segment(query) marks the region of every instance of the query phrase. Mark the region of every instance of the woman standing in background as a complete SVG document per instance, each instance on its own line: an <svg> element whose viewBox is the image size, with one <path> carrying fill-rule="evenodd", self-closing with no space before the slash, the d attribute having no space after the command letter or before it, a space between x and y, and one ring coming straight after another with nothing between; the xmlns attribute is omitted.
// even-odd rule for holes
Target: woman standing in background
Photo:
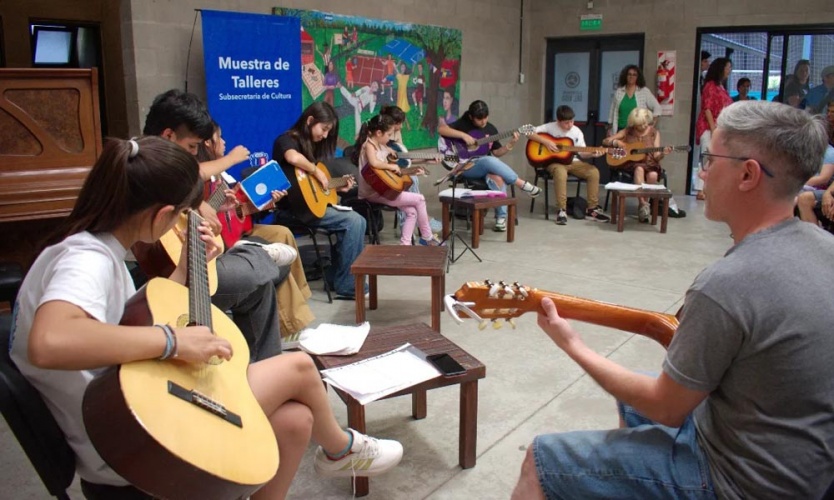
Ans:
<svg viewBox="0 0 834 500"><path fill-rule="evenodd" d="M654 95L646 86L645 79L640 69L635 65L626 65L621 72L618 81L618 86L613 95L609 112L608 136L612 135L627 127L627 119L633 109L642 108L649 109L655 118L653 125L657 126L657 120L661 113L661 107Z"/></svg>

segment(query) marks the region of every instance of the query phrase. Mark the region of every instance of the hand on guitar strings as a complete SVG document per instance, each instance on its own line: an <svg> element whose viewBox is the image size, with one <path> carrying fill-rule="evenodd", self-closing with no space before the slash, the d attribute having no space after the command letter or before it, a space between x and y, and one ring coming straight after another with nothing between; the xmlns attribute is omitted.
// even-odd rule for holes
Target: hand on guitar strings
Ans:
<svg viewBox="0 0 834 500"><path fill-rule="evenodd" d="M228 189L223 190L226 197L224 201L218 209L218 212L224 212L233 210L240 204L235 194L235 190L226 188Z"/></svg>
<svg viewBox="0 0 834 500"><path fill-rule="evenodd" d="M347 180L347 185L343 187L338 189L337 191L343 192L347 192L348 191L354 187L356 183L356 181L353 176L349 175L344 175L343 178Z"/></svg>
<svg viewBox="0 0 834 500"><path fill-rule="evenodd" d="M315 168L312 174L323 188L328 189L329 181L326 175L319 169Z"/></svg>
<svg viewBox="0 0 834 500"><path fill-rule="evenodd" d="M567 321L559 315L556 306L552 300L546 297L541 300L541 308L538 313L538 317L537 322L540 328L563 350L568 351L572 344L582 343L581 337L576 333Z"/></svg>
<svg viewBox="0 0 834 500"><path fill-rule="evenodd" d="M217 212L206 202L202 202L198 208L198 212L201 217L208 222L212 230L215 235L219 235L222 230L222 226L217 215Z"/></svg>
<svg viewBox="0 0 834 500"><path fill-rule="evenodd" d="M215 335L207 326L189 326L174 329L176 338L176 350L172 359L197 364L208 364L214 357L229 361L234 353L231 345L225 338Z"/></svg>

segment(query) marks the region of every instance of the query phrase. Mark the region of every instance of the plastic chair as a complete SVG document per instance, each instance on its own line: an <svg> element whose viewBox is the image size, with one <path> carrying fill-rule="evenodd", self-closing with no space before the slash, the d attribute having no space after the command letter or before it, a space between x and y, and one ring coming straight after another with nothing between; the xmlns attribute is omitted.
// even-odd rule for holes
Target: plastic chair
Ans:
<svg viewBox="0 0 834 500"><path fill-rule="evenodd" d="M60 428L38 392L18 370L9 356L9 345L11 325L11 315L2 315L0 319L0 411L50 494L62 500L71 499L66 491L73 481L75 474L75 456Z"/></svg>
<svg viewBox="0 0 834 500"><path fill-rule="evenodd" d="M549 171L545 168L539 168L533 167L535 171L534 185L538 186L539 179L544 180L544 196L546 208L545 209L545 216L546 220L549 220L549 198L548 181L553 179L553 178ZM576 176L569 174L566 182L576 182L577 186L576 193L576 197L580 196L581 183L586 181L585 180ZM531 198L530 213L534 211L535 198Z"/></svg>

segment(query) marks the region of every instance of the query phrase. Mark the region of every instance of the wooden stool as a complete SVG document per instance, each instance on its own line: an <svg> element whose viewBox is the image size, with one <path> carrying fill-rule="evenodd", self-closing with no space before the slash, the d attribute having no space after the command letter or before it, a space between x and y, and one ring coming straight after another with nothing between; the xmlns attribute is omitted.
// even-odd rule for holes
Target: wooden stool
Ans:
<svg viewBox="0 0 834 500"><path fill-rule="evenodd" d="M659 207L662 203L660 233L666 233L667 228L669 201L673 195L668 189L658 190L651 189L623 190L611 189L610 192L613 193L613 202L611 216L611 224L617 224L617 231L622 233L624 228L625 208L625 202L627 198L635 198L644 197L649 198L649 202L651 207L651 225L656 225Z"/></svg>
<svg viewBox="0 0 834 500"><path fill-rule="evenodd" d="M503 206L508 206L507 225L507 242L514 242L517 199L513 197L497 198L478 197L462 198L442 197L439 198L442 205L442 221L443 225L442 236L444 240L449 236L452 213L450 208L453 203L457 207L464 207L472 212L472 248L479 248L480 236L484 233L483 222L487 209Z"/></svg>
<svg viewBox="0 0 834 500"><path fill-rule="evenodd" d="M365 321L364 278L368 274L369 288L369 309L373 310L377 309L377 275L402 276L431 276L431 306L432 328L440 333L440 313L443 309L443 296L445 292L445 268L448 251L447 247L431 246L372 245L366 247L351 266L351 273L355 276L356 290L356 321L358 325Z"/></svg>
<svg viewBox="0 0 834 500"><path fill-rule="evenodd" d="M423 324L388 327L372 327L364 344L357 354L350 356L311 356L319 370L337 367L363 360L392 350L408 343L418 348L427 354L448 353L467 370L464 374L448 377L441 376L395 393L382 399L412 394L412 414L414 419L424 419L427 415L427 391L437 388L460 384L459 463L462 468L466 469L474 467L476 463L477 420L478 404L478 380L485 377L486 369L481 362L434 330ZM366 433L365 418L365 407L348 394L338 389L333 388L347 406L348 426L361 433ZM359 477L355 479L356 496L363 496L369 494L369 482L367 477Z"/></svg>

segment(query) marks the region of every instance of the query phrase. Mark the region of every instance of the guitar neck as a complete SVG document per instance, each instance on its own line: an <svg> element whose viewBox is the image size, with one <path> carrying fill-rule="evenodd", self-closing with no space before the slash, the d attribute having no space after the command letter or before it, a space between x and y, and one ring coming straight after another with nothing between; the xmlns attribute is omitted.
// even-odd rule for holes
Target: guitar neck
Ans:
<svg viewBox="0 0 834 500"><path fill-rule="evenodd" d="M401 175L413 175L419 172L423 167L408 167L406 168L401 168L400 171Z"/></svg>
<svg viewBox="0 0 834 500"><path fill-rule="evenodd" d="M635 149L630 151L630 154L644 154L662 152L666 147L662 146L660 147L655 147L641 148ZM689 151L690 147L691 146L686 145L682 146L673 146L672 149L674 151Z"/></svg>
<svg viewBox="0 0 834 500"><path fill-rule="evenodd" d="M601 150L610 151L610 148L594 147L587 147L565 146L558 146L558 149L562 151L582 153L593 153Z"/></svg>
<svg viewBox="0 0 834 500"><path fill-rule="evenodd" d="M225 181L221 180L217 185L215 190L206 202L216 211L222 206L226 199L225 191L229 188Z"/></svg>
<svg viewBox="0 0 834 500"><path fill-rule="evenodd" d="M484 137L480 139L476 140L475 146L478 146L506 138L511 136L517 132L517 128L506 132Z"/></svg>
<svg viewBox="0 0 834 500"><path fill-rule="evenodd" d="M444 156L437 153L422 152L398 152L394 155L399 159L440 159Z"/></svg>
<svg viewBox="0 0 834 500"><path fill-rule="evenodd" d="M550 292L535 291L531 294L536 305L536 311L540 308L539 304L542 298L548 297L555 303L561 316L566 318L630 332L651 338L665 347L669 345L679 322L676 317L668 314L637 309L603 302Z"/></svg>
<svg viewBox="0 0 834 500"><path fill-rule="evenodd" d="M189 291L189 317L191 322L197 325L202 325L212 329L211 306L211 295L209 289L205 242L200 239L200 233L198 229L201 219L193 209L188 215L187 246L188 267L187 284Z"/></svg>
<svg viewBox="0 0 834 500"><path fill-rule="evenodd" d="M327 189L338 189L348 185L348 179L341 177L331 178L328 183Z"/></svg>
<svg viewBox="0 0 834 500"><path fill-rule="evenodd" d="M665 347L669 345L678 325L677 317L671 315L622 306L599 301L535 289L517 283L509 284L502 282L495 283L488 280L483 282L466 282L453 296L454 301L465 306L460 310L452 303L447 302L451 309L456 309L461 317L475 317L470 312L485 320L510 319L528 312L541 312L541 300L546 297L552 299L556 305L560 316L597 325L626 331L651 338Z"/></svg>

